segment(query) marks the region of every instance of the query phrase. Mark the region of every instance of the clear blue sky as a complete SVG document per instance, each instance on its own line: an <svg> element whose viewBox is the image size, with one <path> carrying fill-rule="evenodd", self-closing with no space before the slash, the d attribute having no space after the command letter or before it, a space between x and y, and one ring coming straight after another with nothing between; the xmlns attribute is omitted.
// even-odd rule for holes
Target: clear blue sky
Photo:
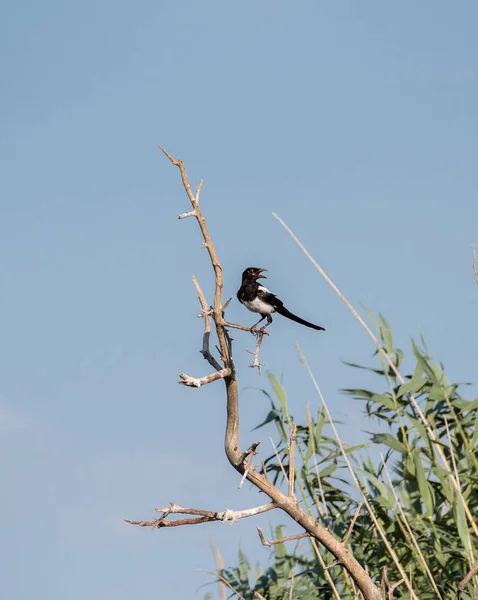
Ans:
<svg viewBox="0 0 478 600"><path fill-rule="evenodd" d="M293 345L300 340L347 441L363 441L370 426L359 415L359 407L336 390L368 383L365 375L343 366L340 359L367 362L374 349L356 322L271 215L274 210L286 220L355 305L383 312L392 324L399 345L406 348L420 326L432 352L444 362L451 380L477 382L478 292L471 269L471 243L478 244L478 51L476 2L433 0L390 2L260 0L253 2L84 0L80 2L26 0L3 5L1 21L1 208L0 231L2 327L0 394L0 556L2 597L18 600L193 598L208 577L197 568L214 569L208 538L213 535L229 565L234 561L240 542L250 557L267 563L268 554L255 535L255 525L269 526L270 516L228 527L217 524L151 533L125 525L122 518L151 518L155 507L174 502L216 510L251 507L264 501L255 491L237 489L238 479L223 456L224 400L222 384L192 391L177 385L179 371L199 376L209 371L199 352L202 331L191 276L194 272L211 299L212 276L195 222L175 218L189 208L176 170L159 153L157 142L185 161L192 181L204 178L202 205L225 270L226 296L234 296L243 269L251 264L269 268L268 283L293 311L328 328L324 335L277 318L261 355L268 368L284 379L294 414L302 416L306 402L318 403ZM268 404L250 388L241 395L243 446L258 437L269 454L268 432L250 432L266 413ZM258 386L257 376L248 367L252 339L238 332L235 352L241 387ZM230 320L252 324L251 316L235 300L227 311Z"/></svg>

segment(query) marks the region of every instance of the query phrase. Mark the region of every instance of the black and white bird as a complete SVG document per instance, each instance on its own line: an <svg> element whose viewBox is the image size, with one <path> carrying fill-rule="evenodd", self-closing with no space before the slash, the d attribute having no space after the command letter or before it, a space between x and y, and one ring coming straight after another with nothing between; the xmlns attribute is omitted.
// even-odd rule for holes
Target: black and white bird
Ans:
<svg viewBox="0 0 478 600"><path fill-rule="evenodd" d="M248 310L260 314L262 318L252 327L255 327L262 321L267 318L267 325L271 324L273 320L271 314L275 312L298 323L316 330L326 331L323 327L316 325L304 320L287 310L281 300L266 288L257 282L261 278L266 278L262 273L268 270L255 267L249 267L242 273L242 284L237 293L237 298Z"/></svg>

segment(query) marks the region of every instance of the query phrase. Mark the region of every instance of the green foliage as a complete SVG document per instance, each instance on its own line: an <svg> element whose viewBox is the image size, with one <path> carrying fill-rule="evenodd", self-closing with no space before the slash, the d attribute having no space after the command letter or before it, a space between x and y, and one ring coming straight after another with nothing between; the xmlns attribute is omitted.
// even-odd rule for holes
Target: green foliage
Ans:
<svg viewBox="0 0 478 600"><path fill-rule="evenodd" d="M475 517L478 513L478 399L467 400L459 394L463 384L449 382L442 366L433 361L422 339L423 350L412 340L414 368L402 384L378 351L375 356L381 363L373 368L350 364L354 368L366 369L380 376L382 383L377 392L359 388L342 391L363 404L364 413L379 430L368 433L368 443L356 447L344 446L376 518L420 600L438 598L434 585L444 599L454 597L458 583L478 559L478 542L466 514L465 507ZM360 495L347 469L337 439L331 436L323 407L319 407L316 416L297 426L297 449L301 460L296 460L296 492L306 509L338 539L343 539L357 508ZM268 600L333 598L331 588L309 539L272 546L272 565L264 571L258 564L254 569L240 552L238 567L219 572L245 600L254 599L254 590ZM399 582L401 576L368 512L363 507L348 540L350 550L379 584L386 566L389 582ZM290 424L286 391L272 373L268 375L275 398L263 389L271 403L271 409L263 424L275 423L279 435L278 454L282 463L288 465L288 432ZM391 328L381 315L375 323L384 349L398 368L403 362L405 354L394 346ZM353 598L355 594L349 578L339 565L328 570L341 598ZM284 485L283 472L274 454L265 459L269 478L277 485ZM409 592L403 584L395 590L396 597L409 598ZM410 393L416 399L426 420L425 425L410 399ZM319 551L326 565L331 566L332 558L321 546ZM455 475L459 481L459 494L451 481ZM275 537L284 536L281 527L276 528ZM463 600L473 597L472 591L463 593ZM441 449L447 464L441 460L437 446ZM383 453L383 460L378 458L378 449ZM429 436L432 429L435 441Z"/></svg>

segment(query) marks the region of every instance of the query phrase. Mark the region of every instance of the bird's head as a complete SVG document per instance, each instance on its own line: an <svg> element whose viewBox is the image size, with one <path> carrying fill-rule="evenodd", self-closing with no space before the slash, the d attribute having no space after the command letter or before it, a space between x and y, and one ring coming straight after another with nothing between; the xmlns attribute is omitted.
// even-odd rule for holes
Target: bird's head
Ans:
<svg viewBox="0 0 478 600"><path fill-rule="evenodd" d="M249 279L256 280L260 278L266 278L266 276L262 274L264 272L268 270L266 269L254 267L249 267L244 271L242 275L243 279Z"/></svg>

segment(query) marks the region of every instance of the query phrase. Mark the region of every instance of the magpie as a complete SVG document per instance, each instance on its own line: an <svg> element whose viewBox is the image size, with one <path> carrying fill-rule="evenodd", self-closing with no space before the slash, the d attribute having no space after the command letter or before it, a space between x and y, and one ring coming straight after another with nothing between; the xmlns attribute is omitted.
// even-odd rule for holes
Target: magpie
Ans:
<svg viewBox="0 0 478 600"><path fill-rule="evenodd" d="M249 267L242 273L242 284L237 293L237 298L248 310L260 314L262 318L252 327L255 327L262 321L267 318L267 326L272 323L272 313L276 312L289 319L316 330L326 330L322 327L316 325L304 320L287 310L281 300L266 288L256 281L261 278L266 278L262 273L268 270L255 267Z"/></svg>

